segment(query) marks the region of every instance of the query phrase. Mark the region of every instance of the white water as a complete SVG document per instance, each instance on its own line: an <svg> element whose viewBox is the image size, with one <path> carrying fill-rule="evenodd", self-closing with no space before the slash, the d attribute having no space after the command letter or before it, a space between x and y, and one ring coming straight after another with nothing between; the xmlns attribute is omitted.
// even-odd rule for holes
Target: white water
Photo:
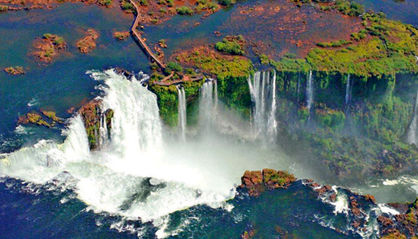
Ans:
<svg viewBox="0 0 418 239"><path fill-rule="evenodd" d="M200 90L199 109L199 122L202 128L206 129L211 128L216 120L218 114L217 109L218 103L217 84L216 80L210 79L203 84Z"/></svg>
<svg viewBox="0 0 418 239"><path fill-rule="evenodd" d="M277 128L276 111L277 105L276 86L276 73L274 70L273 74L272 83L272 87L271 91L272 97L271 108L269 117L268 122L268 135L272 137L276 136L277 132Z"/></svg>
<svg viewBox="0 0 418 239"><path fill-rule="evenodd" d="M104 84L103 110L114 109L114 117L112 121L111 138L99 151L90 152L86 133L80 115L72 118L68 128L64 133L67 137L63 144L43 139L33 146L23 148L1 159L0 176L8 176L43 185L52 179L59 180L64 170L75 179L70 181L78 198L86 203L96 212L106 212L123 216L132 219L140 218L144 221L152 221L159 225L158 221L167 214L199 204L205 204L215 207L223 206L226 199L233 197L236 184L240 184L240 178L244 171L265 168L274 168L288 170L293 164L290 160L276 152L264 151L255 145L238 142L231 137L219 138L202 137L203 139L187 143L175 141L171 142L163 138L163 128L160 121L156 96L145 88L135 77L130 81L110 70L103 72L92 72L90 76ZM202 91L202 98L216 98L201 104L202 109L213 109L217 98L213 95L214 82L207 82ZM206 114L207 119L217 116ZM166 235L162 231L158 235Z"/></svg>
<svg viewBox="0 0 418 239"><path fill-rule="evenodd" d="M310 118L311 114L311 110L314 99L313 84L313 80L312 71L310 71L308 77L308 79L306 89L306 102L308 113L308 121Z"/></svg>
<svg viewBox="0 0 418 239"><path fill-rule="evenodd" d="M345 104L346 106L350 103L351 99L351 91L352 91L351 89L350 74L348 74L347 79L346 85L345 100Z"/></svg>
<svg viewBox="0 0 418 239"><path fill-rule="evenodd" d="M300 76L300 72L298 72L298 76L297 87L297 93L296 91L297 97L297 101L295 102L299 103L299 99L300 89L300 84L301 84L300 80L301 80Z"/></svg>
<svg viewBox="0 0 418 239"><path fill-rule="evenodd" d="M418 132L417 128L418 120L418 90L417 92L416 99L414 109L413 116L412 120L408 129L407 136L407 141L409 144L413 144L418 145Z"/></svg>
<svg viewBox="0 0 418 239"><path fill-rule="evenodd" d="M256 72L253 77L254 78L249 77L248 81L251 97L254 104L253 117L253 125L255 132L256 136L261 137L259 136L267 137L270 141L274 141L274 139L277 134L277 125L276 112L277 106L276 83L276 72L273 72L273 76L274 77L270 78L270 72Z"/></svg>
<svg viewBox="0 0 418 239"><path fill-rule="evenodd" d="M177 87L178 95L178 125L180 133L181 140L185 141L186 139L186 124L187 120L186 111L186 97L184 88L179 86Z"/></svg>

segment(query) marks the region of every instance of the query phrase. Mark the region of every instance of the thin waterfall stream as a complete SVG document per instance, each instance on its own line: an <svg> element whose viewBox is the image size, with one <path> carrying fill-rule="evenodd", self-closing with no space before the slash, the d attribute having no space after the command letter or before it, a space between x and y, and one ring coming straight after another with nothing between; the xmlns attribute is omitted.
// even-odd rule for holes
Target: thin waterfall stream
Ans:
<svg viewBox="0 0 418 239"><path fill-rule="evenodd" d="M177 86L178 96L178 122L179 134L182 140L185 141L186 139L186 125L187 121L186 106L186 98L185 91L183 87Z"/></svg>

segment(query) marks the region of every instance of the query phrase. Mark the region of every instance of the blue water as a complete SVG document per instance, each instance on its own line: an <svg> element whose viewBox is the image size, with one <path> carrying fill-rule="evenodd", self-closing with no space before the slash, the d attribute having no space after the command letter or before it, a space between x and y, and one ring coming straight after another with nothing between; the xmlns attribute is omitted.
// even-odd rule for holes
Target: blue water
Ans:
<svg viewBox="0 0 418 239"><path fill-rule="evenodd" d="M389 18L401 21L405 23L411 24L417 27L418 25L418 19L417 15L418 7L418 1L414 0L406 0L402 1L392 0L356 0L355 2L363 4L367 9L371 9L377 12L380 11L384 12L387 16Z"/></svg>
<svg viewBox="0 0 418 239"><path fill-rule="evenodd" d="M298 182L286 190L269 191L256 198L248 197L245 193L241 193L234 199L227 202L235 207L230 212L223 209L214 209L207 206L196 206L183 211L178 211L170 215L166 231L171 232L181 228L183 229L168 238L240 238L241 233L252 229L256 231L256 238L275 238L280 236L277 230L278 226L292 238L360 238L355 235L345 235L321 226L314 216L333 219L334 225L343 229L347 225L344 216L334 216L332 206L321 202L312 190ZM74 198L74 193L70 190L62 192L54 187L52 183L42 186L31 185L14 179L4 179L0 184L0 235L4 238L96 238L138 238L155 238L155 234L158 229L150 223L143 224L139 221L126 221L119 217L106 214L95 214L82 202ZM121 222L124 227L118 226L119 230L110 228ZM121 228L127 228L131 227L130 231L120 231Z"/></svg>
<svg viewBox="0 0 418 239"><path fill-rule="evenodd" d="M70 116L66 111L71 107L80 106L82 102L94 97L97 93L94 88L97 84L84 73L92 69L103 69L117 66L137 72L148 69L148 61L142 51L133 40L118 41L112 37L113 31L125 31L129 30L133 17L115 9L100 8L96 6L87 6L83 4L69 4L63 4L52 10L39 10L12 12L5 14L0 14L0 34L7 37L0 37L0 105L0 113L1 117L0 126L0 137L7 138L13 134L18 116L40 108L56 111L58 116L65 117ZM33 40L45 33L54 33L64 37L69 47L68 53L63 54L52 63L46 66L38 64L29 53L31 49ZM82 37L86 28L95 28L100 34L96 49L87 55L80 54L75 46L76 40ZM20 76L10 76L1 70L5 67L16 65L22 66L27 69L27 74ZM30 102L35 105L29 107Z"/></svg>

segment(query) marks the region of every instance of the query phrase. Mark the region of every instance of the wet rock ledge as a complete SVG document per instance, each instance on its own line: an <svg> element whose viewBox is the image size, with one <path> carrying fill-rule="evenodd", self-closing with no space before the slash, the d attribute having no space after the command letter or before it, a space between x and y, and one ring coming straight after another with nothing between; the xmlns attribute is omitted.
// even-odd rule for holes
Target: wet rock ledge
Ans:
<svg viewBox="0 0 418 239"><path fill-rule="evenodd" d="M302 184L311 189L324 204L336 205L339 200L346 201L346 207L340 209L343 211L333 213L345 213L347 220L348 228L344 229L340 228L334 228L332 229L349 236L350 233L363 234L370 230L369 221L374 219L377 223L380 238L385 239L418 239L418 198L412 203L389 203L385 206L390 207L394 211L390 213L381 209L383 204L377 204L373 195L361 195L346 189L334 186L326 185L321 185L309 179L297 180L295 176L285 171L279 171L272 169L264 169L261 171L246 171L241 179L242 184L238 187L250 197L258 197L267 191L278 190L286 190L293 184ZM244 232L240 237L247 239L252 238L256 238L256 230L250 230Z"/></svg>
<svg viewBox="0 0 418 239"><path fill-rule="evenodd" d="M89 102L81 107L78 112L81 116L83 120L86 131L88 138L90 150L95 150L99 148L106 140L110 139L111 135L110 134L112 126L112 120L114 113L113 109L108 109L103 112L101 105L102 101L98 99L94 99Z"/></svg>

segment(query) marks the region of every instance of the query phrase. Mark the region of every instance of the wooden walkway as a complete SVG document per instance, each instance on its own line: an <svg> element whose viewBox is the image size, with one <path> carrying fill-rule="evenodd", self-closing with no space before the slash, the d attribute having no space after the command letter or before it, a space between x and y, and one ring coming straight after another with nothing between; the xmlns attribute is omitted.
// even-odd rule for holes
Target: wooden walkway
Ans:
<svg viewBox="0 0 418 239"><path fill-rule="evenodd" d="M199 81L203 79L204 78L203 75L198 75L200 76L191 78L187 76L183 76L183 78L181 79L176 80L168 81L171 77L174 74L172 73L171 75L165 78L160 81L153 82L158 85L165 86L173 85L185 82L190 82Z"/></svg>
<svg viewBox="0 0 418 239"><path fill-rule="evenodd" d="M130 0L130 1L134 6L136 10L137 14L135 17L135 20L131 29L131 31L136 38L140 44L141 46L153 61L157 63L158 66L164 70L166 67L164 63L157 58L145 42L145 40L140 36L142 35L138 32L137 28L139 25L139 18L138 16L140 8L139 9L138 3L135 2L135 0Z"/></svg>

